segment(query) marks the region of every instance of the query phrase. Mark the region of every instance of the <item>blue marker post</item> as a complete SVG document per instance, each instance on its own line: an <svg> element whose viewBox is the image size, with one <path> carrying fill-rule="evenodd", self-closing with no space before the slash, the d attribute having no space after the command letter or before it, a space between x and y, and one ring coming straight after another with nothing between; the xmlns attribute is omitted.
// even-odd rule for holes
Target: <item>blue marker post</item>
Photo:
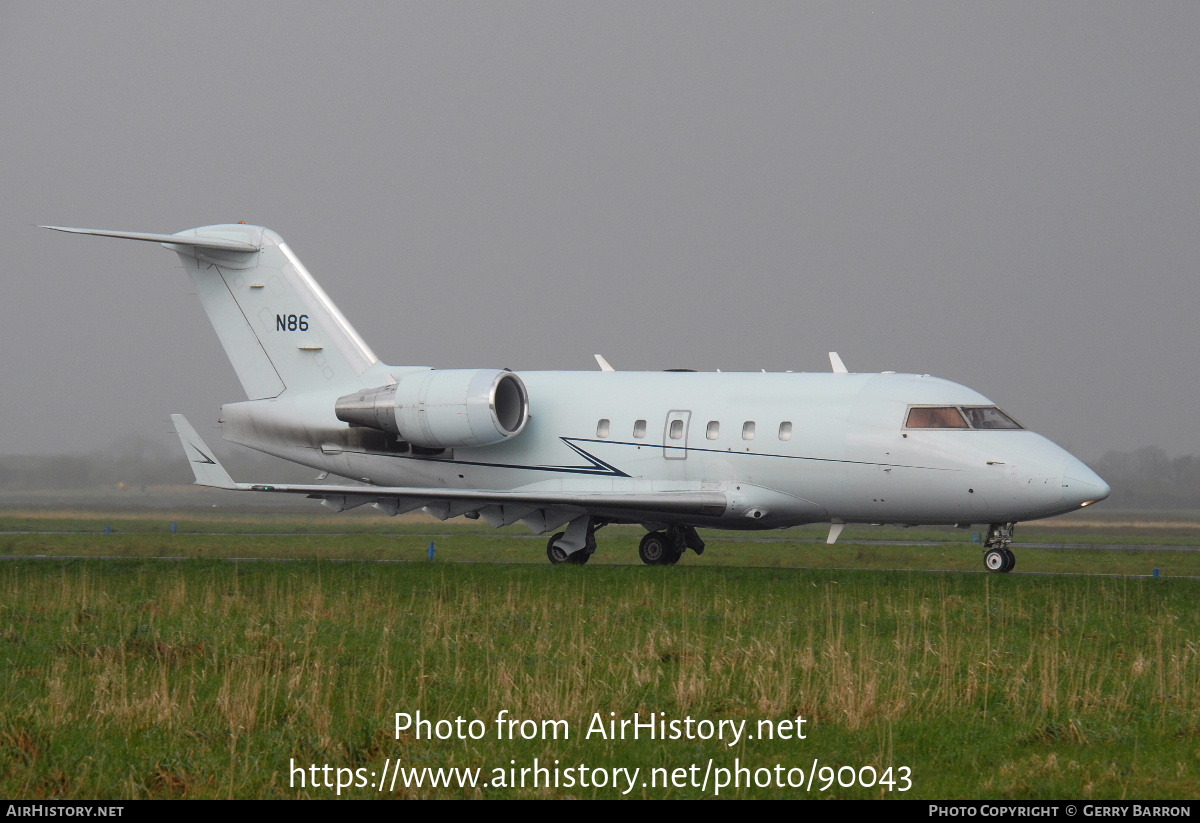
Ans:
<svg viewBox="0 0 1200 823"><path fill-rule="evenodd" d="M111 524L106 524L104 531L104 535L112 535L113 531Z"/></svg>
<svg viewBox="0 0 1200 823"><path fill-rule="evenodd" d="M1160 570L1159 568L1155 568L1154 570L1153 568L1153 578L1157 580L1158 579L1160 578Z"/></svg>
<svg viewBox="0 0 1200 823"><path fill-rule="evenodd" d="M177 533L178 527L178 523L174 521L170 522L170 532L173 536Z"/></svg>
<svg viewBox="0 0 1200 823"><path fill-rule="evenodd" d="M433 561L435 557L435 542L431 540L428 547L428 560Z"/></svg>

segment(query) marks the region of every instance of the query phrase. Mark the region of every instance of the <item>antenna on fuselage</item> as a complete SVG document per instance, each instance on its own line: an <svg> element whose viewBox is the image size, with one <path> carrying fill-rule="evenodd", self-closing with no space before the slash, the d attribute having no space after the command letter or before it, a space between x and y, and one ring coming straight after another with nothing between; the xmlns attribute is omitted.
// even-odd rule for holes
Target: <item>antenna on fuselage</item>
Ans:
<svg viewBox="0 0 1200 823"><path fill-rule="evenodd" d="M600 354L595 354L594 356L598 364L602 371L609 372L615 371L614 367Z"/></svg>
<svg viewBox="0 0 1200 823"><path fill-rule="evenodd" d="M833 373L848 373L848 370L837 352L829 352L828 355L830 360L831 368Z"/></svg>

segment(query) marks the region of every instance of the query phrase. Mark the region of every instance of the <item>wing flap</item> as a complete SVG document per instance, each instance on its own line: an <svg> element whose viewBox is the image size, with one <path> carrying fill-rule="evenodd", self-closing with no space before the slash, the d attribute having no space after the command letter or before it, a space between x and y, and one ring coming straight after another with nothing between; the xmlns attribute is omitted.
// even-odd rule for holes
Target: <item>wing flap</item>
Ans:
<svg viewBox="0 0 1200 823"><path fill-rule="evenodd" d="M337 485L255 484L236 483L237 490L306 495L316 498L361 498L366 502L392 500L415 503L411 508L422 507L440 519L493 506L511 507L515 515L522 509L581 509L589 511L632 511L719 516L725 513L731 501L722 491L591 492L507 491L500 490ZM513 517L509 522L526 517Z"/></svg>
<svg viewBox="0 0 1200 823"><path fill-rule="evenodd" d="M336 485L253 484L237 483L238 490L307 495L315 497L335 496L421 500L474 504L474 509L491 505L516 506L523 504L536 507L555 506L588 508L651 509L667 513L723 514L729 504L725 492L715 491L603 492L534 492L470 489ZM473 510L470 506L462 511Z"/></svg>

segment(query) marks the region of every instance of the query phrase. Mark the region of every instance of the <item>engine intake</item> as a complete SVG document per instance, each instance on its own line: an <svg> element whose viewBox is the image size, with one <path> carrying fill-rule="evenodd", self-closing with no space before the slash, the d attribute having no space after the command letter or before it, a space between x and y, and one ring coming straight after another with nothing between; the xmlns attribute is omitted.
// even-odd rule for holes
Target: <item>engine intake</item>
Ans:
<svg viewBox="0 0 1200 823"><path fill-rule="evenodd" d="M515 373L499 370L431 370L407 373L395 384L364 390L339 398L335 406L336 418L353 426L362 426L393 434L416 446L431 448L458 448L493 444L519 434L529 419L528 397L524 384Z"/></svg>

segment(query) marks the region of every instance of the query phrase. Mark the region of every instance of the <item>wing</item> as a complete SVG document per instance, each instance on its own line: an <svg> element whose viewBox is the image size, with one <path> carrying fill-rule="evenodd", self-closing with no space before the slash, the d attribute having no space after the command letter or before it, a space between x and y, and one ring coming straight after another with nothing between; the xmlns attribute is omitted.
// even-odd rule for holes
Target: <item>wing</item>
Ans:
<svg viewBox="0 0 1200 823"><path fill-rule="evenodd" d="M390 515L421 509L441 520L475 512L495 527L522 521L538 533L552 530L586 513L636 522L723 516L733 503L725 492L716 490L682 490L631 492L459 489L327 484L276 484L235 482L183 416L176 414L171 417L193 470L197 485L228 490L307 495L338 512L368 504Z"/></svg>

